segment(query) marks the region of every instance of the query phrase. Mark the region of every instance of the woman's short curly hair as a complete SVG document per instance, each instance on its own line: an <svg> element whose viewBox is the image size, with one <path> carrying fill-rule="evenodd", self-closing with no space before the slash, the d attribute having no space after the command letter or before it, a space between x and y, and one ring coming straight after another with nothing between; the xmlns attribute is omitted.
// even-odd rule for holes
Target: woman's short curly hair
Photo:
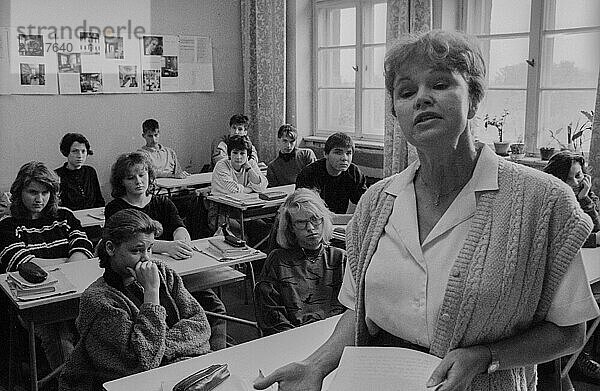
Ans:
<svg viewBox="0 0 600 391"><path fill-rule="evenodd" d="M394 83L399 72L414 66L421 66L428 69L455 71L461 74L467 82L470 102L474 108L482 101L485 95L486 83L486 65L477 41L475 38L464 33L455 31L432 30L427 32L415 35L407 35L400 38L388 51L385 56L384 65L385 87L393 101ZM392 114L396 116L395 110L392 104Z"/></svg>
<svg viewBox="0 0 600 391"><path fill-rule="evenodd" d="M87 155L91 156L93 153L89 142L87 138L83 135L79 133L66 133L61 140L60 145L60 150L63 156L68 157L73 143L78 142L86 146Z"/></svg>
<svg viewBox="0 0 600 391"><path fill-rule="evenodd" d="M226 143L227 145L228 156L231 157L232 150L240 150L238 151L246 150L248 158L249 160L252 156L252 144L248 136L244 135L234 135L229 137Z"/></svg>
<svg viewBox="0 0 600 391"><path fill-rule="evenodd" d="M567 180L573 163L579 163L584 173L586 172L585 159L582 155L569 151L560 151L553 155L550 159L546 166L544 167L543 171L556 177L560 179L564 182L568 181Z"/></svg>
<svg viewBox="0 0 600 391"><path fill-rule="evenodd" d="M147 192L150 193L153 187L155 179L155 172L153 164L147 155L141 152L131 152L119 156L111 169L111 174L110 181L112 189L111 194L113 198L119 198L126 195L126 190L123 184L123 180L129 173L132 168L137 165L142 165L147 170L149 178L148 188Z"/></svg>
<svg viewBox="0 0 600 391"><path fill-rule="evenodd" d="M305 188L299 188L289 195L278 211L278 223L276 240L279 246L287 249L299 246L293 229L292 222L293 214L300 209L310 212L315 216L323 218L323 242L329 242L332 236L333 229L332 214L323 200L314 190Z"/></svg>
<svg viewBox="0 0 600 391"><path fill-rule="evenodd" d="M107 241L111 241L116 246L117 246L131 239L138 234L154 234L155 237L160 236L162 232L162 225L157 221L151 218L143 212L133 209L124 209L117 212L108 219L103 229L102 238L97 247L97 251L100 262L100 267L105 268L110 265L110 257L106 250L106 245Z"/></svg>
<svg viewBox="0 0 600 391"><path fill-rule="evenodd" d="M48 217L55 217L58 206L59 200L58 196L60 187L60 180L53 170L50 170L44 163L36 161L32 161L23 165L20 169L15 180L11 186L10 190L11 196L11 200L10 211L12 216L16 218L27 218L29 215L29 211L24 205L22 199L22 192L31 182L37 182L45 186L50 191L50 197L48 202L41 214Z"/></svg>

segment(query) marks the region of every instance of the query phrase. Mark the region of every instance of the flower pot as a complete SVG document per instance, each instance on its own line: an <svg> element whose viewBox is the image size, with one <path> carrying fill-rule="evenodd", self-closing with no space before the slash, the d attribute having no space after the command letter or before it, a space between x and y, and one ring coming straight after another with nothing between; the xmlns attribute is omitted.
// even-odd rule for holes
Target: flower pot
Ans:
<svg viewBox="0 0 600 391"><path fill-rule="evenodd" d="M496 154L500 155L501 156L508 156L508 152L510 145L510 143L508 142L494 142L495 150Z"/></svg>
<svg viewBox="0 0 600 391"><path fill-rule="evenodd" d="M551 147L541 147L540 150L540 156L542 161L548 161L552 156L555 152L555 148Z"/></svg>
<svg viewBox="0 0 600 391"><path fill-rule="evenodd" d="M519 160L524 158L526 154L525 144L523 143L511 143L510 148L511 153L510 155L512 160Z"/></svg>

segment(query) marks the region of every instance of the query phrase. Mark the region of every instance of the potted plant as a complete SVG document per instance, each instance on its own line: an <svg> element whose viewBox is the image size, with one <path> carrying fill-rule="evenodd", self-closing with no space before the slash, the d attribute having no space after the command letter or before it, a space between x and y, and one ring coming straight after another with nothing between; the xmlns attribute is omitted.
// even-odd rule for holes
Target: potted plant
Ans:
<svg viewBox="0 0 600 391"><path fill-rule="evenodd" d="M540 156L542 161L548 161L554 154L556 149L554 147L546 146L544 147L540 147Z"/></svg>
<svg viewBox="0 0 600 391"><path fill-rule="evenodd" d="M505 108L500 116L490 117L487 113L483 120L484 122L484 126L487 130L488 125L495 126L498 132L498 137L499 141L494 143L495 149L497 154L501 156L508 156L508 152L510 143L503 140L503 128L505 120L509 113Z"/></svg>
<svg viewBox="0 0 600 391"><path fill-rule="evenodd" d="M523 135L519 136L516 143L511 143L510 146L511 153L510 155L512 160L519 160L524 158L526 154L525 144L523 141Z"/></svg>
<svg viewBox="0 0 600 391"><path fill-rule="evenodd" d="M575 152L581 152L583 143L584 142L583 137L584 133L588 130L591 130L594 117L594 112L592 111L587 112L587 111L582 110L579 112L587 118L581 125L578 119L574 127L572 122L567 126L569 143L572 147Z"/></svg>

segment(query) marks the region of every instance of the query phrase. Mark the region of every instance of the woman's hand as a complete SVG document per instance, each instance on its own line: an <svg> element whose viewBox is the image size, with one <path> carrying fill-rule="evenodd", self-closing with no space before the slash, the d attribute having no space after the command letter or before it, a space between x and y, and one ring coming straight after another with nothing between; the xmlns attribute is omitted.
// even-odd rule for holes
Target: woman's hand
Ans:
<svg viewBox="0 0 600 391"><path fill-rule="evenodd" d="M461 391L465 389L469 386L476 375L485 373L491 361L490 351L487 347L480 345L467 348L459 348L448 353L432 374L427 383L427 388L440 386L434 389L437 391Z"/></svg>
<svg viewBox="0 0 600 391"><path fill-rule="evenodd" d="M591 177L589 174L585 174L583 179L581 183L580 184L581 188L577 196L578 199L581 200L588 196L591 188Z"/></svg>
<svg viewBox="0 0 600 391"><path fill-rule="evenodd" d="M179 240L175 240L169 242L166 247L166 251L168 255L172 258L177 259L186 259L191 257L193 253L193 249L189 243Z"/></svg>
<svg viewBox="0 0 600 391"><path fill-rule="evenodd" d="M254 389L263 390L277 382L279 391L320 391L322 386L323 377L318 375L319 371L309 365L305 362L294 362L277 369L266 377L260 375L254 382Z"/></svg>
<svg viewBox="0 0 600 391"><path fill-rule="evenodd" d="M157 266L154 262L150 261L144 261L136 263L135 269L128 268L129 271L139 284L141 284L144 289L144 292L150 291L154 291L158 292L160 284L159 272Z"/></svg>

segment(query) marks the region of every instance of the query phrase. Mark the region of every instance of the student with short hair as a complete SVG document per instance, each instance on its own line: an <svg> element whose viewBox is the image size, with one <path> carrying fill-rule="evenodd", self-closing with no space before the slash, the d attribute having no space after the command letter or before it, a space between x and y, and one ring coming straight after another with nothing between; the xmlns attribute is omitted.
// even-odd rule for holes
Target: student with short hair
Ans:
<svg viewBox="0 0 600 391"><path fill-rule="evenodd" d="M17 271L20 265L29 262L34 262L40 266L48 266L60 263L92 259L92 245L83 231L80 223L69 209L58 206L59 179L56 174L41 162L33 161L22 165L11 188L11 196L10 215L0 219L0 273ZM40 340L51 368L55 369L59 367L72 351L75 340L74 321L66 321L52 324L36 325L35 331Z"/></svg>
<svg viewBox="0 0 600 391"><path fill-rule="evenodd" d="M297 176L303 168L317 160L315 154L311 149L297 148L296 146L298 135L297 129L293 126L289 124L283 124L278 130L278 140L279 152L277 157L268 164L267 172L266 176L270 187L286 185L295 183Z"/></svg>
<svg viewBox="0 0 600 391"><path fill-rule="evenodd" d="M56 174L60 177L60 187L59 204L72 210L76 210L100 207L105 206L105 201L102 195L97 174L94 168L85 164L87 157L93 155L89 142L85 136L79 133L66 133L61 140L60 145L60 151L68 160L60 167L55 169Z"/></svg>
<svg viewBox="0 0 600 391"><path fill-rule="evenodd" d="M317 191L326 203L331 211L337 214L346 214L350 202L357 204L360 198L366 190L366 179L358 167L352 161L354 150L354 143L351 137L343 132L333 133L327 140L324 149L325 157L314 162L304 168L296 178L296 188L311 188Z"/></svg>
<svg viewBox="0 0 600 391"><path fill-rule="evenodd" d="M228 158L227 142L230 137L235 135L242 136L248 136L249 119L246 115L240 114L234 114L229 121L229 133L213 141L211 163L213 168L219 160L227 160ZM258 164L258 155L254 146L252 146L252 152L249 156L249 159L255 160Z"/></svg>
<svg viewBox="0 0 600 391"><path fill-rule="evenodd" d="M105 212L106 220L117 212L124 209L134 209L145 213L162 224L162 234L158 235L153 246L154 251L158 253L164 253L175 259L186 259L191 257L193 253L190 235L173 202L167 196L153 196L149 190L154 183L154 167L147 156L139 151L121 155L114 164L111 171L111 180L113 200L106 205ZM222 314L226 312L224 304L211 289L194 292L194 296L200 303L205 310ZM213 332L211 336L211 349L216 350L224 348L226 341L226 323L223 319L211 318L211 325Z"/></svg>
<svg viewBox="0 0 600 391"><path fill-rule="evenodd" d="M81 296L77 326L81 337L61 374L59 382L60 390L99 391L105 382L210 352L210 328L204 310L186 289L180 276L165 263L151 259L155 236L159 236L162 229L161 224L139 210L127 209L117 212L108 219L98 249L100 267L104 268L104 274L88 287Z"/></svg>
<svg viewBox="0 0 600 391"><path fill-rule="evenodd" d="M147 155L155 167L156 178L166 177L171 178L177 178L181 179L191 175L182 169L174 150L164 146L158 142L160 135L159 123L154 119L146 119L142 125L142 137L146 140L146 145L142 146L139 150Z"/></svg>

